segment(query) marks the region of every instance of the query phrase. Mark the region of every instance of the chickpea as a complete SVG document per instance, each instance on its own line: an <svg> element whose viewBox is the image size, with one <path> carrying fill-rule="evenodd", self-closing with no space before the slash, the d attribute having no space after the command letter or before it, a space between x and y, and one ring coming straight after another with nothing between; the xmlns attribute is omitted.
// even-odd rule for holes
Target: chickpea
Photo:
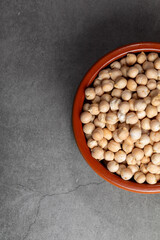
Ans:
<svg viewBox="0 0 160 240"><path fill-rule="evenodd" d="M101 96L102 96L102 95L104 92L101 86L97 86L96 85L95 90L96 95Z"/></svg>
<svg viewBox="0 0 160 240"><path fill-rule="evenodd" d="M137 165L129 165L128 167L132 172L134 174L139 170L139 166Z"/></svg>
<svg viewBox="0 0 160 240"><path fill-rule="evenodd" d="M142 64L146 61L147 57L145 53L143 52L142 52L138 54L137 57L137 62L140 64Z"/></svg>
<svg viewBox="0 0 160 240"><path fill-rule="evenodd" d="M156 89L157 84L155 80L154 79L150 79L147 84L147 86L149 90L153 90Z"/></svg>
<svg viewBox="0 0 160 240"><path fill-rule="evenodd" d="M148 106L149 103L151 103L151 98L152 97L148 96L144 98L144 100Z"/></svg>
<svg viewBox="0 0 160 240"><path fill-rule="evenodd" d="M160 166L156 165L151 162L149 163L148 164L147 169L150 173L155 174L157 174L160 170Z"/></svg>
<svg viewBox="0 0 160 240"><path fill-rule="evenodd" d="M112 112L110 112L106 114L106 123L109 124L113 124L117 123L118 119L117 115L114 113Z"/></svg>
<svg viewBox="0 0 160 240"><path fill-rule="evenodd" d="M99 104L99 108L100 112L104 113L108 112L110 107L108 102L104 100L102 100Z"/></svg>
<svg viewBox="0 0 160 240"><path fill-rule="evenodd" d="M121 68L122 76L127 77L127 74L129 67L125 65L124 64Z"/></svg>
<svg viewBox="0 0 160 240"><path fill-rule="evenodd" d="M160 113L158 113L156 117L156 121L157 119L160 123Z"/></svg>
<svg viewBox="0 0 160 240"><path fill-rule="evenodd" d="M117 132L119 130L116 129L113 133L113 138L116 142L121 143L123 141L118 137Z"/></svg>
<svg viewBox="0 0 160 240"><path fill-rule="evenodd" d="M85 89L85 98L88 100L93 100L94 99L96 94L95 93L95 92L94 88L89 88Z"/></svg>
<svg viewBox="0 0 160 240"><path fill-rule="evenodd" d="M123 128L124 127L128 129L129 131L130 127L128 124L124 123L118 123L118 128Z"/></svg>
<svg viewBox="0 0 160 240"><path fill-rule="evenodd" d="M160 140L160 132L158 131L159 132L155 132L151 131L150 134L150 139L154 142L159 142Z"/></svg>
<svg viewBox="0 0 160 240"><path fill-rule="evenodd" d="M106 79L102 81L102 90L105 92L110 92L113 88L114 84L112 80L110 80Z"/></svg>
<svg viewBox="0 0 160 240"><path fill-rule="evenodd" d="M112 161L114 158L114 153L110 151L106 151L104 154L104 159L107 161Z"/></svg>
<svg viewBox="0 0 160 240"><path fill-rule="evenodd" d="M118 77L115 81L114 87L118 89L122 89L126 87L127 83L127 80L123 77Z"/></svg>
<svg viewBox="0 0 160 240"><path fill-rule="evenodd" d="M110 103L110 107L112 111L118 110L119 109L119 105L121 102L121 100L115 97L111 99Z"/></svg>
<svg viewBox="0 0 160 240"><path fill-rule="evenodd" d="M160 70L157 70L157 80L160 80Z"/></svg>
<svg viewBox="0 0 160 240"><path fill-rule="evenodd" d="M151 145L149 144L150 145L146 145L144 148L144 153L146 157L151 157L152 153L153 153L153 149Z"/></svg>
<svg viewBox="0 0 160 240"><path fill-rule="evenodd" d="M96 78L93 83L94 88L95 87L101 85L101 80L100 80L97 78Z"/></svg>
<svg viewBox="0 0 160 240"><path fill-rule="evenodd" d="M129 153L132 152L134 145L129 145L125 143L125 140L122 144L122 148L124 151L124 153L125 151L127 155Z"/></svg>
<svg viewBox="0 0 160 240"><path fill-rule="evenodd" d="M160 68L160 58L157 58L154 62L154 66L158 71Z"/></svg>
<svg viewBox="0 0 160 240"><path fill-rule="evenodd" d="M140 172L136 172L134 175L134 179L137 183L141 184L145 182L146 178L144 174L145 173Z"/></svg>
<svg viewBox="0 0 160 240"><path fill-rule="evenodd" d="M140 74L144 72L144 71L141 65L139 64L135 64L134 67L136 67L138 69L139 73Z"/></svg>
<svg viewBox="0 0 160 240"><path fill-rule="evenodd" d="M136 76L136 80L137 84L144 85L146 85L148 80L145 74L139 74Z"/></svg>
<svg viewBox="0 0 160 240"><path fill-rule="evenodd" d="M149 118L145 118L141 121L141 125L142 129L146 130L150 130L151 126L150 127L151 121Z"/></svg>
<svg viewBox="0 0 160 240"><path fill-rule="evenodd" d="M144 111L146 109L147 105L143 99L138 99L140 100L135 100L135 110L138 111Z"/></svg>
<svg viewBox="0 0 160 240"><path fill-rule="evenodd" d="M105 127L105 123L98 120L100 119L96 118L94 121L94 125L97 127L104 128Z"/></svg>
<svg viewBox="0 0 160 240"><path fill-rule="evenodd" d="M160 81L157 81L157 89L160 90Z"/></svg>
<svg viewBox="0 0 160 240"><path fill-rule="evenodd" d="M100 160L104 159L104 150L100 147L94 147L91 151L91 153L92 157L100 161Z"/></svg>
<svg viewBox="0 0 160 240"><path fill-rule="evenodd" d="M113 89L111 94L113 98L114 97L120 98L122 93L122 90L120 89Z"/></svg>
<svg viewBox="0 0 160 240"><path fill-rule="evenodd" d="M106 113L99 113L98 118L99 121L105 123L106 123Z"/></svg>
<svg viewBox="0 0 160 240"><path fill-rule="evenodd" d="M98 79L100 80L107 79L105 78L109 79L110 77L109 72L112 70L108 69L104 69L100 71L98 75Z"/></svg>
<svg viewBox="0 0 160 240"><path fill-rule="evenodd" d="M119 164L119 168L116 173L119 175L121 175L122 168L123 169L127 167L123 164Z"/></svg>
<svg viewBox="0 0 160 240"><path fill-rule="evenodd" d="M121 96L123 100L127 101L130 100L132 95L130 90L125 90L122 92L122 96Z"/></svg>
<svg viewBox="0 0 160 240"><path fill-rule="evenodd" d="M135 147L143 149L144 148L144 144L140 143L139 139L138 141L135 142Z"/></svg>
<svg viewBox="0 0 160 240"><path fill-rule="evenodd" d="M119 150L119 151L115 153L115 160L119 163L121 163L125 161L126 159L126 154L123 150Z"/></svg>
<svg viewBox="0 0 160 240"><path fill-rule="evenodd" d="M107 124L106 122L106 127L112 132L116 130L117 126L117 122L116 124Z"/></svg>
<svg viewBox="0 0 160 240"><path fill-rule="evenodd" d="M119 128L117 131L117 135L119 139L123 141L123 140L127 139L128 135L129 137L129 132L127 128L125 127L121 127L123 128Z"/></svg>
<svg viewBox="0 0 160 240"><path fill-rule="evenodd" d="M157 79L158 74L156 69L150 68L151 69L147 69L145 73L147 78L152 79Z"/></svg>
<svg viewBox="0 0 160 240"><path fill-rule="evenodd" d="M123 65L121 66L126 65L126 58L122 58L120 61L120 64Z"/></svg>
<svg viewBox="0 0 160 240"><path fill-rule="evenodd" d="M110 64L110 66L113 70L113 68L120 69L121 67L121 66L120 62L116 61L114 61L114 62Z"/></svg>
<svg viewBox="0 0 160 240"><path fill-rule="evenodd" d="M127 73L128 77L133 78L135 78L138 74L139 72L137 68L135 67L131 67L129 68Z"/></svg>
<svg viewBox="0 0 160 240"><path fill-rule="evenodd" d="M137 114L136 112L138 119L142 119L146 116L146 112L144 111L137 111Z"/></svg>
<svg viewBox="0 0 160 240"><path fill-rule="evenodd" d="M135 98L134 100L133 98L129 100L129 103L130 111L135 111L135 106L134 108L135 104Z"/></svg>
<svg viewBox="0 0 160 240"><path fill-rule="evenodd" d="M142 66L144 70L150 69L155 67L154 66L153 62L145 61Z"/></svg>
<svg viewBox="0 0 160 240"><path fill-rule="evenodd" d="M150 173L147 173L146 178L146 182L150 184L156 184L157 182L157 180L155 175Z"/></svg>
<svg viewBox="0 0 160 240"><path fill-rule="evenodd" d="M91 138L92 136L92 134L85 134L85 136L87 140Z"/></svg>
<svg viewBox="0 0 160 240"><path fill-rule="evenodd" d="M121 171L121 175L122 179L127 180L131 179L133 175L132 171L130 170L132 169L127 168L123 168Z"/></svg>
<svg viewBox="0 0 160 240"><path fill-rule="evenodd" d="M155 174L156 180L159 181L160 179L160 174Z"/></svg>
<svg viewBox="0 0 160 240"><path fill-rule="evenodd" d="M152 97L152 98L151 102L153 106L159 106L160 104L160 93L158 92L159 93Z"/></svg>
<svg viewBox="0 0 160 240"><path fill-rule="evenodd" d="M151 157L151 162L152 160L153 164L158 165L160 165L160 153L154 153Z"/></svg>
<svg viewBox="0 0 160 240"><path fill-rule="evenodd" d="M102 140L98 141L98 145L102 148L106 149L107 147L108 142L104 137Z"/></svg>
<svg viewBox="0 0 160 240"><path fill-rule="evenodd" d="M89 103L85 103L83 106L83 111L88 111L88 110L90 106L90 104Z"/></svg>
<svg viewBox="0 0 160 240"><path fill-rule="evenodd" d="M110 140L112 137L112 132L106 128L104 128L103 131L104 138L107 138L105 139Z"/></svg>
<svg viewBox="0 0 160 240"><path fill-rule="evenodd" d="M133 99L137 100L138 98L138 96L136 92L132 94L132 99Z"/></svg>
<svg viewBox="0 0 160 240"><path fill-rule="evenodd" d="M128 52L126 59L127 66L128 65L132 65L136 63L137 58L135 54L129 53Z"/></svg>
<svg viewBox="0 0 160 240"><path fill-rule="evenodd" d="M113 140L111 140L108 144L108 149L113 152L116 152L121 149L120 143L118 143Z"/></svg>
<svg viewBox="0 0 160 240"><path fill-rule="evenodd" d="M149 53L147 57L148 59L148 61L153 62L158 58L158 53L152 52L153 53Z"/></svg>
<svg viewBox="0 0 160 240"><path fill-rule="evenodd" d="M150 124L151 126L151 130L155 132L160 130L160 122L158 120L154 119L152 121L151 119L151 124Z"/></svg>
<svg viewBox="0 0 160 240"><path fill-rule="evenodd" d="M93 130L95 129L95 125L92 123L88 123L83 126L83 130L85 134L92 134Z"/></svg>
<svg viewBox="0 0 160 240"><path fill-rule="evenodd" d="M119 111L118 114L118 120L122 123L124 123L126 118L126 115L122 113Z"/></svg>
<svg viewBox="0 0 160 240"><path fill-rule="evenodd" d="M107 163L107 167L110 172L114 172L118 171L119 167L119 164L115 161L111 161Z"/></svg>
<svg viewBox="0 0 160 240"><path fill-rule="evenodd" d="M137 87L137 82L136 84L135 80L131 79L129 79L127 83L127 88L131 91L136 91Z"/></svg>
<svg viewBox="0 0 160 240"><path fill-rule="evenodd" d="M98 145L97 141L93 140L95 139L89 138L87 142L88 147L90 148L94 148L94 147L98 146Z"/></svg>
<svg viewBox="0 0 160 240"><path fill-rule="evenodd" d="M92 133L92 137L94 140L99 141L103 139L103 130L100 128L96 128Z"/></svg>
<svg viewBox="0 0 160 240"><path fill-rule="evenodd" d="M96 116L92 115L91 122L93 123L95 119L95 117Z"/></svg>
<svg viewBox="0 0 160 240"><path fill-rule="evenodd" d="M150 162L150 158L145 156L141 159L141 163L144 164L146 164Z"/></svg>
<svg viewBox="0 0 160 240"><path fill-rule="evenodd" d="M142 150L138 148L134 148L132 152L132 154L135 159L135 160L139 161L140 160L144 157L144 153L143 150Z"/></svg>
<svg viewBox="0 0 160 240"><path fill-rule="evenodd" d="M140 140L139 138L139 142L145 146L149 144L150 142L150 137L146 134L142 134Z"/></svg>
<svg viewBox="0 0 160 240"><path fill-rule="evenodd" d="M158 105L157 108L158 114L160 111L160 105Z"/></svg>
<svg viewBox="0 0 160 240"><path fill-rule="evenodd" d="M153 144L153 152L158 153L160 153L160 142L157 142Z"/></svg>
<svg viewBox="0 0 160 240"><path fill-rule="evenodd" d="M129 124L136 124L138 120L138 119L137 115L133 112L129 112L128 114L127 112L126 119L126 123Z"/></svg>
<svg viewBox="0 0 160 240"><path fill-rule="evenodd" d="M149 89L145 86L139 86L138 85L137 90L138 97L143 98L147 97L147 96L149 93Z"/></svg>
<svg viewBox="0 0 160 240"><path fill-rule="evenodd" d="M99 108L97 103L92 103L94 104L91 104L88 111L93 115L98 115L99 113Z"/></svg>
<svg viewBox="0 0 160 240"><path fill-rule="evenodd" d="M150 104L146 107L146 114L148 118L152 118L156 116L158 113L157 108L154 106Z"/></svg>
<svg viewBox="0 0 160 240"><path fill-rule="evenodd" d="M93 101L92 99L92 103L99 103L101 99L100 97L96 95L96 97L94 99Z"/></svg>
<svg viewBox="0 0 160 240"><path fill-rule="evenodd" d="M81 122L85 124L90 122L92 118L92 117L91 113L87 112L82 112L80 116L80 118Z"/></svg>
<svg viewBox="0 0 160 240"><path fill-rule="evenodd" d="M122 76L122 72L118 69L112 69L109 74L110 74L110 76L112 80L117 80L115 79L119 77Z"/></svg>
<svg viewBox="0 0 160 240"><path fill-rule="evenodd" d="M104 101L110 102L110 101L112 97L111 98L110 94L106 93L101 96L101 101L106 100Z"/></svg>
<svg viewBox="0 0 160 240"><path fill-rule="evenodd" d="M128 165L136 165L136 161L132 154L128 154L126 157L126 161Z"/></svg>
<svg viewBox="0 0 160 240"><path fill-rule="evenodd" d="M125 143L129 145L133 145L136 140L134 140L130 137L132 136L128 136L124 141Z"/></svg>
<svg viewBox="0 0 160 240"><path fill-rule="evenodd" d="M129 103L124 101L125 102L121 102L119 105L119 110L121 113L126 114L129 110Z"/></svg>

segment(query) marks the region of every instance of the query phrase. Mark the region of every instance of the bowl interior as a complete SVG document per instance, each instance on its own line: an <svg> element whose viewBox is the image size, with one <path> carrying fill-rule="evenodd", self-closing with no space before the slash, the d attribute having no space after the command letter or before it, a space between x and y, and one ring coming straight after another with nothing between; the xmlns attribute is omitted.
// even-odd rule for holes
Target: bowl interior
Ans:
<svg viewBox="0 0 160 240"><path fill-rule="evenodd" d="M153 185L148 184L144 183L145 184L139 184L133 181L126 181L121 178L115 174L108 171L102 164L92 157L89 149L86 143L85 136L82 129L82 124L80 120L80 116L85 98L84 91L87 87L91 85L100 70L108 66L112 62L125 56L127 53L132 52L137 53L142 51L147 52L160 52L160 43L144 42L142 43L137 43L124 46L117 49L107 54L94 64L85 76L80 84L75 97L73 107L72 119L74 135L79 149L81 153L87 162L96 173L104 179L114 185L123 189L134 192L143 193L160 193L160 183Z"/></svg>

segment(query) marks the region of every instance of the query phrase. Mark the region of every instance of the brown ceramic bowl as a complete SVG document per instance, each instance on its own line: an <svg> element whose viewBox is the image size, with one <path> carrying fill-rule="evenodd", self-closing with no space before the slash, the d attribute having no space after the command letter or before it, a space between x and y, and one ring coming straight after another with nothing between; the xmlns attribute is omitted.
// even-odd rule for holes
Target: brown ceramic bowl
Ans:
<svg viewBox="0 0 160 240"><path fill-rule="evenodd" d="M82 129L82 124L80 120L80 113L81 113L85 97L84 92L85 89L92 84L92 83L100 70L106 67L111 63L116 60L121 58L127 54L128 52L132 52L137 53L142 51L147 52L160 52L160 43L146 42L131 44L119 48L107 54L94 64L85 76L80 84L75 97L73 107L72 121L73 123L73 129L76 141L80 151L83 156L92 169L100 176L107 181L116 186L123 189L134 192L141 193L151 194L156 193L160 193L160 182L154 185L144 184L139 184L133 181L126 181L119 177L119 176L108 171L102 164L92 157L89 149L86 143L85 136Z"/></svg>

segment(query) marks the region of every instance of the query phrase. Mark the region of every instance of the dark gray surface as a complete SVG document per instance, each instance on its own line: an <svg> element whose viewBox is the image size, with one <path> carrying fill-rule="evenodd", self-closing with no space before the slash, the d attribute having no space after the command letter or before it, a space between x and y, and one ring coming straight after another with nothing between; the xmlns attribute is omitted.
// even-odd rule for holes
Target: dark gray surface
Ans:
<svg viewBox="0 0 160 240"><path fill-rule="evenodd" d="M61 0L21 1L15 0L9 1L1 0L0 5L0 122L0 150L1 154L0 163L0 240L80 240L133 239L158 240L160 236L160 195L144 195L125 192L105 182L93 172L83 159L76 146L72 131L71 120L71 114L73 99L77 88L84 74L93 63L109 51L128 43L139 41L160 41L160 17L159 13L160 1L140 0L133 1L117 0L89 1L83 0L69 1Z"/></svg>

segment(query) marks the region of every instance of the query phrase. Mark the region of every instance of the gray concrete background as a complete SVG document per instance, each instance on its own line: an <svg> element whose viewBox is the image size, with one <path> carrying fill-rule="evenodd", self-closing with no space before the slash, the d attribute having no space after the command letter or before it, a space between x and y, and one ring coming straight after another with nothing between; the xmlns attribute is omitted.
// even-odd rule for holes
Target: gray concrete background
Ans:
<svg viewBox="0 0 160 240"><path fill-rule="evenodd" d="M71 118L72 104L76 90L84 74L94 62L111 50L128 43L139 41L160 41L160 17L159 13L160 1L140 0L129 1L125 0L41 0L37 1L29 0L0 0L0 7L0 153L0 240L98 240L149 239L158 240L160 236L160 195L144 195L127 192L119 189L105 182L93 172L83 159L77 148L72 131Z"/></svg>

